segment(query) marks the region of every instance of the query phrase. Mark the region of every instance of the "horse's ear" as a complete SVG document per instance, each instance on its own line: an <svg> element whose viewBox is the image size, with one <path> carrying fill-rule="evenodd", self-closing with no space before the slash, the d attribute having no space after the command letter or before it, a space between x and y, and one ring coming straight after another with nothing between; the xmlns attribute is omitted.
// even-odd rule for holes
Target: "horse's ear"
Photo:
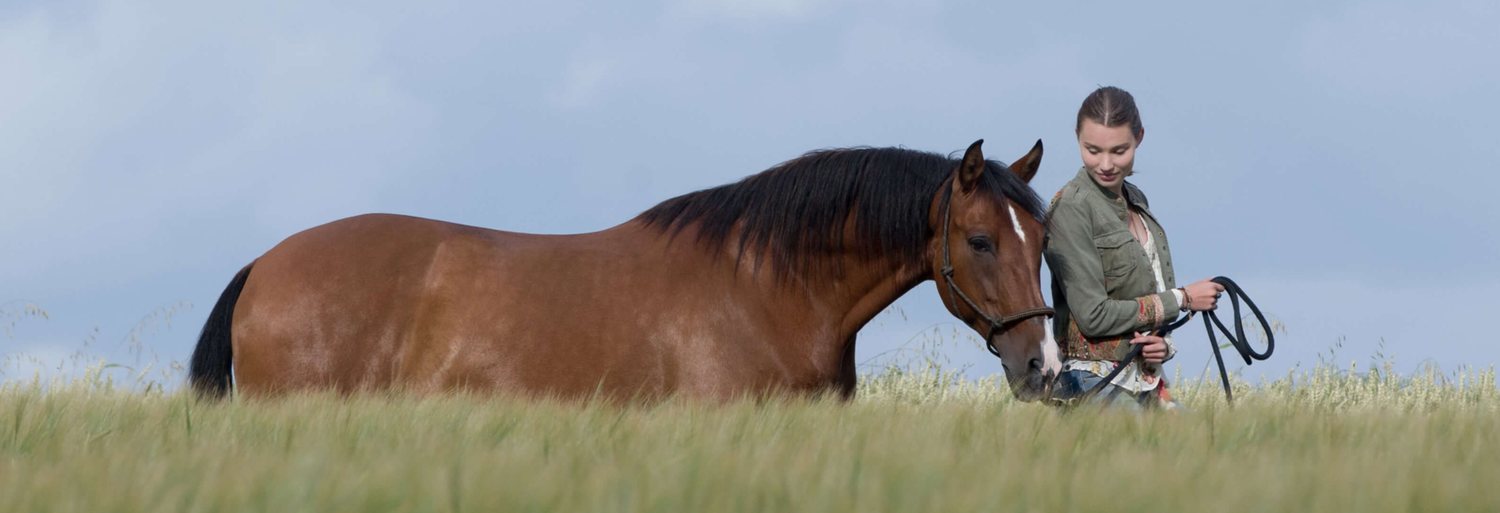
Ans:
<svg viewBox="0 0 1500 513"><path fill-rule="evenodd" d="M958 170L958 182L961 191L967 193L973 191L986 168L986 162L981 149L984 140L980 139L971 144L966 151L962 162Z"/></svg>
<svg viewBox="0 0 1500 513"><path fill-rule="evenodd" d="M1028 183L1034 177L1038 170L1040 165L1043 153L1043 141L1039 139L1028 153L1018 159L1010 165L1010 171L1020 178L1023 182Z"/></svg>

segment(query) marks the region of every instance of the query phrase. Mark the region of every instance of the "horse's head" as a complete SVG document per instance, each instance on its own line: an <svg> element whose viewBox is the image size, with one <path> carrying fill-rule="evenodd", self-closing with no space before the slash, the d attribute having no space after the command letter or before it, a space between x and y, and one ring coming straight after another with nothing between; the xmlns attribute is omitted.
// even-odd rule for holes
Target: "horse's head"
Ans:
<svg viewBox="0 0 1500 513"><path fill-rule="evenodd" d="M989 348L1001 358L1006 377L1016 398L1027 401L1041 399L1061 368L1049 325L1050 314L1040 292L1040 267L1044 226L1031 211L1006 196L1003 183L1014 180L999 173L1013 173L1022 189L1036 173L1043 153L1041 141L1007 168L986 162L981 150L982 140L971 144L947 185L939 189L929 216L934 232L931 254L939 293L949 311L986 337Z"/></svg>

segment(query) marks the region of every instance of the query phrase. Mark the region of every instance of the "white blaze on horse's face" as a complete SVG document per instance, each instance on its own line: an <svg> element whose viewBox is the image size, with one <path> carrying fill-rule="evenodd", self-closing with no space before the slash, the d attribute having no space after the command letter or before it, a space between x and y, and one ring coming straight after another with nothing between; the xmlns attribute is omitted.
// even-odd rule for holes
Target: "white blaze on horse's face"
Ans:
<svg viewBox="0 0 1500 513"><path fill-rule="evenodd" d="M1008 381L1015 396L1023 400L1035 400L1045 398L1054 379L1062 371L1058 348L1053 335L1051 317L1032 317L1016 324L996 338L997 347L1008 347L1002 351ZM1020 215L1012 201L1007 212L1015 238L1005 242L1019 246L1019 251L1007 254L1012 258L1003 265L1004 285L1016 292L1025 291L1020 295L1008 295L1011 301L1022 300L1019 305L1043 305L1040 289L1040 243L1044 230L1042 223L1030 215ZM1020 308L1017 304L1007 305L1010 309Z"/></svg>
<svg viewBox="0 0 1500 513"><path fill-rule="evenodd" d="M1027 237L1015 210L1014 205L1009 205L1008 208L1014 230L1021 242L1025 245Z"/></svg>
<svg viewBox="0 0 1500 513"><path fill-rule="evenodd" d="M1059 353L1058 345L1054 337L1054 327L1052 318L1045 319L1045 336L1041 343L1041 349L1043 356L1043 373L1054 377L1060 375L1062 366Z"/></svg>
<svg viewBox="0 0 1500 513"><path fill-rule="evenodd" d="M1008 194L1015 195L1016 184L1001 185L1015 176L986 176L986 173L1013 173L1025 182L1035 173L1041 151L1040 143L1008 171L994 169L982 158L977 143L971 146L954 178L946 210L937 217L942 255L936 259L940 264L934 276L945 304L953 314L990 339L985 341L999 356L1014 395L1021 400L1040 400L1060 366L1045 315L1045 304L1040 292L1040 241L1043 229L1041 222L1032 215L1022 215ZM951 282L940 270L951 265Z"/></svg>
<svg viewBox="0 0 1500 513"><path fill-rule="evenodd" d="M1043 398L1047 385L1062 370L1055 342L1050 332L1050 320L1042 317L1034 317L1020 322L996 336L993 342L1001 354L1003 367L1007 381L1014 395L1019 399L1029 401Z"/></svg>

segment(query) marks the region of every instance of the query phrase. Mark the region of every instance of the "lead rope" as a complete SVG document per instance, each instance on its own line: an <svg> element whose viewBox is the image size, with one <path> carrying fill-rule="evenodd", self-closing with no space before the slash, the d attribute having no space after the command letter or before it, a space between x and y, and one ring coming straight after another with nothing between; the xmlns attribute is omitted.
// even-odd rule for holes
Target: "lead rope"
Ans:
<svg viewBox="0 0 1500 513"><path fill-rule="evenodd" d="M1216 326L1248 365L1253 364L1252 360L1263 361L1269 358L1274 350L1274 334L1269 323L1255 304L1239 285L1227 277L1219 276L1210 280L1223 286L1229 295L1233 311L1235 331L1233 336L1213 310L1204 312L1204 324L1217 364L1227 401L1232 407L1234 400L1226 368L1213 327ZM1250 345L1244 330L1244 323L1239 304L1242 299L1259 322L1266 337L1266 347L1264 352L1257 352ZM1142 345L1135 345L1115 369L1096 385L1079 397L1077 404L1086 403L1112 382L1126 367L1138 359L1142 350ZM1163 325L1156 332L1157 336L1166 336L1192 319L1191 314L1175 322ZM1117 386L1106 398L1106 404L1124 389Z"/></svg>

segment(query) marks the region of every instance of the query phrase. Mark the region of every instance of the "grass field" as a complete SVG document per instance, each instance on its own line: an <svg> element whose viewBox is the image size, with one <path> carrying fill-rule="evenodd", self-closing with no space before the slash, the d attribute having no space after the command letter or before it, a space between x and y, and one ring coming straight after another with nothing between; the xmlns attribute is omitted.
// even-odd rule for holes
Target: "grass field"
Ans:
<svg viewBox="0 0 1500 513"><path fill-rule="evenodd" d="M0 390L0 511L453 511L1154 511L1494 511L1500 508L1500 403L1493 371L1411 377L1320 369L1252 387L1240 383L1241 404L1230 409L1218 395L1217 384L1178 387L1191 410L1183 414L1067 413L1013 401L995 383L966 381L943 371L885 372L864 378L857 401L784 400L713 405L677 401L645 406L537 402L476 397L306 396L268 402L195 403L184 394L124 390L96 377L63 384L10 384Z"/></svg>

